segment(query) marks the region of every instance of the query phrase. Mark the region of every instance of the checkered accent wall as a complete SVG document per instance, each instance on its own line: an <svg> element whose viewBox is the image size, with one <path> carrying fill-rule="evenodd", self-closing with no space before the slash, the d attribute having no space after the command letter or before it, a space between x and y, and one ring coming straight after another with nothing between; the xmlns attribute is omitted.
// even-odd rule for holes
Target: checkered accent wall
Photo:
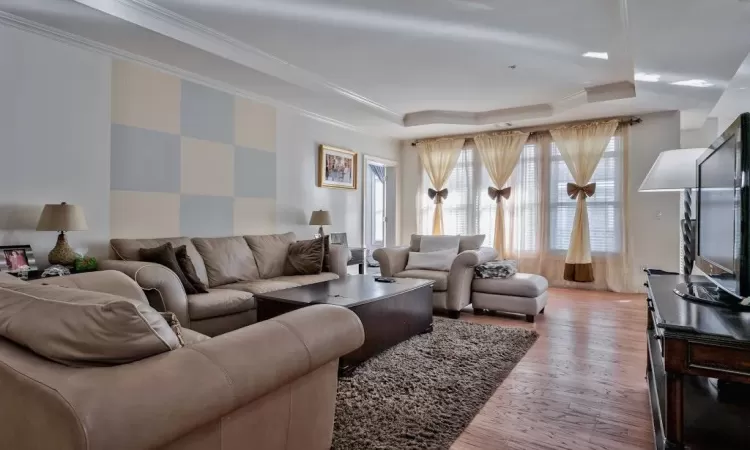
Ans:
<svg viewBox="0 0 750 450"><path fill-rule="evenodd" d="M178 236L220 236L274 232L276 218L276 110L271 106L260 104L178 78L131 62L114 61L112 72L111 188L111 238L136 238Z"/></svg>

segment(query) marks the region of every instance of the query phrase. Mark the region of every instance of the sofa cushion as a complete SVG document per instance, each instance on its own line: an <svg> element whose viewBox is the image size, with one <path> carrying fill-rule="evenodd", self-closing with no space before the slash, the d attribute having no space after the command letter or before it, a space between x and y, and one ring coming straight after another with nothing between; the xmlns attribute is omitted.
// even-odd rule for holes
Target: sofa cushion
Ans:
<svg viewBox="0 0 750 450"><path fill-rule="evenodd" d="M485 239L485 234L475 235L459 236L459 253L469 250L476 250L481 247ZM421 241L423 235L411 234L410 251L415 252L420 251Z"/></svg>
<svg viewBox="0 0 750 450"><path fill-rule="evenodd" d="M13 275L11 275L7 273L0 272L0 283L17 284L29 284L25 281Z"/></svg>
<svg viewBox="0 0 750 450"><path fill-rule="evenodd" d="M425 253L426 252L432 252L450 250L457 254L458 252L460 236L447 236L441 235L439 236L421 236L419 252Z"/></svg>
<svg viewBox="0 0 750 450"><path fill-rule="evenodd" d="M248 311L255 308L255 301L250 293L237 290L227 289L209 289L209 293L190 295L187 296L188 306L188 313L191 320L198 320L229 315L242 312Z"/></svg>
<svg viewBox="0 0 750 450"><path fill-rule="evenodd" d="M320 274L310 275L297 275L285 276L277 277L269 281L283 282L292 283L298 286L302 285L306 285L318 283L326 281L334 280L340 278L337 274L329 272L321 272Z"/></svg>
<svg viewBox="0 0 750 450"><path fill-rule="evenodd" d="M483 279L474 279L472 283L472 291L477 292L519 297L537 297L548 290L548 282L546 278L540 275L521 273L517 273L511 277L502 279L497 278Z"/></svg>
<svg viewBox="0 0 750 450"><path fill-rule="evenodd" d="M196 331L186 328L182 328L182 333L185 346L193 345L206 340L210 339L210 337Z"/></svg>
<svg viewBox="0 0 750 450"><path fill-rule="evenodd" d="M39 355L66 365L78 367L114 365L132 362L181 347L177 337L160 313L143 302L114 295L57 286L0 283L0 335L30 349Z"/></svg>
<svg viewBox="0 0 750 450"><path fill-rule="evenodd" d="M284 275L313 275L321 273L323 268L325 252L325 238L321 238L309 240L302 240L290 243L287 250L287 254L284 271Z"/></svg>
<svg viewBox="0 0 750 450"><path fill-rule="evenodd" d="M169 242L153 248L144 248L139 250L139 259L142 261L160 264L174 272L188 295L193 294L197 294L198 292L188 279L179 264L176 255L173 245ZM184 249L184 246L179 247Z"/></svg>
<svg viewBox="0 0 750 450"><path fill-rule="evenodd" d="M448 280L449 272L428 270L406 270L392 275L397 278L411 278L432 280L436 282L433 286L433 291L447 291L448 285Z"/></svg>
<svg viewBox="0 0 750 450"><path fill-rule="evenodd" d="M259 280L247 282L238 282L216 288L219 289L231 289L241 291L243 291L254 294L260 294L299 286L299 284L293 283L286 281L277 281L275 278L270 280Z"/></svg>
<svg viewBox="0 0 750 450"><path fill-rule="evenodd" d="M457 248L452 249L428 252L409 252L409 256L407 261L406 270L424 270L445 271L449 271L453 262L457 256Z"/></svg>
<svg viewBox="0 0 750 450"><path fill-rule="evenodd" d="M258 270L253 253L250 248L242 237L236 236L234 237L206 238L194 238L192 241L203 259L208 276L209 287L211 288L240 281L259 279Z"/></svg>
<svg viewBox="0 0 750 450"><path fill-rule="evenodd" d="M182 245L174 249L177 261L187 280L196 291L196 293L208 293L208 288L204 282L199 278L196 272L195 267L190 257L187 253L186 246Z"/></svg>
<svg viewBox="0 0 750 450"><path fill-rule="evenodd" d="M152 248L157 247L169 241L175 248L185 244L187 254L190 258L194 266L197 275L203 283L208 283L206 267L200 254L189 238L185 237L172 237L168 238L146 239L110 239L110 246L111 249L117 259L129 261L139 261L139 249L144 248Z"/></svg>
<svg viewBox="0 0 750 450"><path fill-rule="evenodd" d="M294 232L284 234L245 236L244 237L254 254L260 276L260 278L267 279L284 275L284 269L289 245L297 240Z"/></svg>

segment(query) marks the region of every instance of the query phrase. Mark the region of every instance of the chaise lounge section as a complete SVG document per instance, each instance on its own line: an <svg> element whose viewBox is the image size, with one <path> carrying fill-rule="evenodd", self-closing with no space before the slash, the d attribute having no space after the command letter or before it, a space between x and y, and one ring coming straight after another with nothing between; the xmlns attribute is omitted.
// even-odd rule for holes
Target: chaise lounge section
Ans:
<svg viewBox="0 0 750 450"><path fill-rule="evenodd" d="M257 322L254 294L284 289L336 279L346 275L347 248L337 245L330 245L330 271L314 275L284 275L284 263L286 259L288 245L296 241L295 233L286 234L208 238L192 238L184 237L149 239L111 239L110 244L115 260L100 261L99 268L103 270L117 270L129 276L145 291L151 305L157 310L173 312L183 326L210 336L216 336ZM175 247L185 245L198 277L209 288L208 293L187 295L178 277L167 267L154 263L139 261L139 249L158 247L168 242Z"/></svg>

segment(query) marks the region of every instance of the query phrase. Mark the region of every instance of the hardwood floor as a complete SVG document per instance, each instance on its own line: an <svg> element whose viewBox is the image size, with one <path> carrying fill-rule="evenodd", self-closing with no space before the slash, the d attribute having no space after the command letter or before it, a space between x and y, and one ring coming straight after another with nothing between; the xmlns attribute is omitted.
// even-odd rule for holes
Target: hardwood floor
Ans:
<svg viewBox="0 0 750 450"><path fill-rule="evenodd" d="M543 315L538 316L534 324L526 323L522 316L474 316L470 313L462 313L462 320L536 329L541 336L454 444L451 450L506 449L634 450L654 448L646 378L646 318L645 295L631 295L575 290L551 289L549 302Z"/></svg>

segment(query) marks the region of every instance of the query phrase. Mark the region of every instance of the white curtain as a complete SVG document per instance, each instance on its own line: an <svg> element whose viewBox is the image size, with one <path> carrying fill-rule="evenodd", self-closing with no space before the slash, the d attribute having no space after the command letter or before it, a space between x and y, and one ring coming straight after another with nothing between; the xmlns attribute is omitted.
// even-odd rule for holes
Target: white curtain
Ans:
<svg viewBox="0 0 750 450"><path fill-rule="evenodd" d="M422 165L430 180L432 187L428 191L435 204L431 234L440 235L444 233L442 210L442 203L447 197L449 192L445 186L455 166L464 143L466 139L445 138L441 139L419 141L417 147Z"/></svg>
<svg viewBox="0 0 750 450"><path fill-rule="evenodd" d="M590 181L609 142L618 125L617 120L603 122L596 122L557 128L550 130L551 135L574 181L567 184L566 191L570 197L576 199L576 206L564 271L564 278L569 281L586 282L594 282L594 277L591 253L589 221L586 199L595 195L596 184Z"/></svg>
<svg viewBox="0 0 750 450"><path fill-rule="evenodd" d="M629 125L621 124L606 147L601 160L590 181L597 183L596 195L588 200L592 259L595 281L591 283L577 283L564 280L563 275L570 233L575 214L576 201L568 198L566 188L568 182L575 182L549 133L533 133L523 147L517 164L507 184L513 187L512 196L505 202L505 241L509 259L517 260L520 271L545 275L551 286L639 293L639 286L632 267L629 234L626 224L628 213L628 178L627 173ZM446 185L451 194L444 204L445 234L487 234L484 245L492 247L496 203L487 196L487 185L492 182L473 146L473 140L467 140L465 149L460 152L457 164ZM418 231L423 234L430 234L434 205L424 193L430 185L427 175L423 173L422 190L419 196Z"/></svg>
<svg viewBox="0 0 750 450"><path fill-rule="evenodd" d="M529 134L518 132L505 132L480 135L473 139L483 164L494 186L489 186L489 194L497 203L493 236L493 246L498 252L498 259L505 259L506 255L505 246L505 226L503 198L510 198L513 186L504 187L514 170Z"/></svg>

